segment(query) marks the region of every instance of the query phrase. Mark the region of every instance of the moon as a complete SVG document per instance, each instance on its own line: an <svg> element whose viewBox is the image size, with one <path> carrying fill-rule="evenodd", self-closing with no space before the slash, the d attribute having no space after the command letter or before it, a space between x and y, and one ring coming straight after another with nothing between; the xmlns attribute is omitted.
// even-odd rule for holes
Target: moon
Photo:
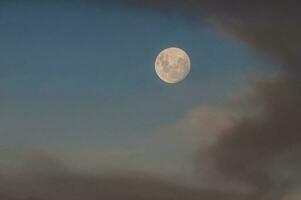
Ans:
<svg viewBox="0 0 301 200"><path fill-rule="evenodd" d="M190 58L189 57L185 51L179 48L173 47L165 49L164 50L160 52L156 59L155 64L155 69L156 73L161 80L167 83L176 83L181 81L185 79L188 74L189 74L191 66Z"/></svg>

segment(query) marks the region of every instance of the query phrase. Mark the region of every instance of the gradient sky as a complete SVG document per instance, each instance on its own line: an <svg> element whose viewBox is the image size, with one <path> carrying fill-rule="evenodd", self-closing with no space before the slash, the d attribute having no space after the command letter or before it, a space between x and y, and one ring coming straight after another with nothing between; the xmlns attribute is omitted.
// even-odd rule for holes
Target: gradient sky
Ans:
<svg viewBox="0 0 301 200"><path fill-rule="evenodd" d="M163 141L157 142L155 150L145 152L140 149L166 132L171 138L170 132L181 123L185 124L191 113L200 108L221 106L233 95L245 89L250 77L258 72L263 63L247 46L216 31L203 19L189 16L177 12L164 14L156 11L136 9L113 3L104 5L76 3L42 3L2 3L0 10L0 109L0 127L1 145L15 149L30 148L42 149L60 155L73 164L83 165L83 168L94 169L103 166L129 168L139 168L153 172L178 171L185 170L187 157L195 148L188 145L198 146L200 144L180 142L171 147ZM190 55L193 69L184 81L173 85L163 83L154 73L154 62L158 53L166 47L178 47L183 49ZM173 148L186 149L181 153L176 152ZM198 25L193 24L197 21Z"/></svg>

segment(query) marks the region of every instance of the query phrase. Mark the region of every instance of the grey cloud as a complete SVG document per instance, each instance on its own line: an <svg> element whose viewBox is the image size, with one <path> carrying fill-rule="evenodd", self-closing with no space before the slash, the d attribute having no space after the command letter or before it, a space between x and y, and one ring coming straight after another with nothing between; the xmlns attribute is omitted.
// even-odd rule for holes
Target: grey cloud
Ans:
<svg viewBox="0 0 301 200"><path fill-rule="evenodd" d="M77 200L97 200L102 199L111 200L126 199L133 200L137 199L142 200L166 200L171 199L175 200L179 199L188 200L206 199L210 200L221 199L232 199L247 200L251 197L241 194L235 194L216 191L191 189L158 179L149 176L144 174L134 173L112 173L105 176L93 176L74 173L63 166L63 164L46 154L30 152L29 158L23 159L22 164L17 167L14 164L9 167L13 168L10 175L2 173L0 177L0 198L7 200L64 200L68 199ZM11 154L11 160L6 162L14 163L12 158L16 154ZM18 173L19 171L32 172L34 173ZM0 161L4 161L2 156ZM34 172L38 169L39 173Z"/></svg>

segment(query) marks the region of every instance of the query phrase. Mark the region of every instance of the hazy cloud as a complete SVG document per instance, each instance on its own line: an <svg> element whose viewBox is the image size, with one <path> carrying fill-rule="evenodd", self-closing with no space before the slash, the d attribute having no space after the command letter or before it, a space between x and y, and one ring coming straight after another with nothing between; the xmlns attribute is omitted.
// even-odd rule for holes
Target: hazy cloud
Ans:
<svg viewBox="0 0 301 200"><path fill-rule="evenodd" d="M60 162L52 158L46 154L30 152L28 159L23 159L22 166L11 165L13 168L11 175L1 174L0 179L0 198L7 200L64 200L68 199L79 200L86 199L84 200L114 199L133 200L137 199L142 200L150 200L155 199L160 200L175 199L191 200L202 199L233 199L248 200L248 196L240 194L234 194L222 192L206 190L196 190L187 188L151 177L142 173L126 173L122 174L114 173L99 177L100 176L83 175L71 172L68 168L64 168ZM19 171L24 171L28 172L33 170L37 170L42 173L28 173L20 174ZM12 161L15 153L10 152L10 161ZM32 163L33 159L37 162Z"/></svg>

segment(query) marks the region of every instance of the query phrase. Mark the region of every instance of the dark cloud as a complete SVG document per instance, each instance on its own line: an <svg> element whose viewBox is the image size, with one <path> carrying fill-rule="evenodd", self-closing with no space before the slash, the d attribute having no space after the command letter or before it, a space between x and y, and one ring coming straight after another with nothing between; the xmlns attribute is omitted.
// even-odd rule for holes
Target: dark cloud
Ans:
<svg viewBox="0 0 301 200"><path fill-rule="evenodd" d="M301 79L300 69L301 65L301 61L299 53L301 49L301 26L301 18L297 11L301 8L300 2L294 1L248 1L250 2L227 1L227 4L221 4L223 9L217 4L217 9L214 13L214 8L210 9L210 15L214 16L215 20L222 28L226 32L233 35L238 39L254 47L257 52L264 56L273 63L282 66L283 73L277 80L266 80L257 84L256 89L256 102L263 110L263 114L255 118L245 118L239 121L232 129L228 130L220 140L213 148L213 156L216 161L216 166L225 174L229 177L236 178L249 182L255 187L259 196L275 195L275 198L279 198L291 190L295 187L299 187L301 174L299 156L301 152Z"/></svg>
<svg viewBox="0 0 301 200"><path fill-rule="evenodd" d="M157 179L144 174L134 173L125 173L123 176L118 173L112 173L102 177L78 174L72 172L66 168L58 161L45 154L38 152L30 152L30 156L26 156L27 158L20 162L18 154L16 161L19 165L16 164L13 158L16 154L10 153L10 160L6 160L7 166L11 169L9 173L2 173L0 177L0 199L11 200L83 200L97 200L102 199L111 200L116 200L120 199L125 200L167 200L171 199L176 200L191 200L204 199L213 200L218 199L233 200L247 200L251 197L241 194L234 194L222 192L206 190L199 190L191 189ZM5 162L3 155L0 162ZM4 168L1 166L0 171L3 172ZM27 173L20 173L20 171L25 172Z"/></svg>
<svg viewBox="0 0 301 200"><path fill-rule="evenodd" d="M216 165L222 172L230 177L246 181L254 185L258 193L264 195L268 193L276 193L276 195L284 194L300 181L300 171L301 163L298 158L301 153L301 128L300 124L301 104L301 94L300 96L301 85L299 80L282 79L260 84L257 91L257 101L264 106L264 111L262 115L256 118L245 118L236 123L234 127L226 132L217 144L213 145L213 156L216 162Z"/></svg>
<svg viewBox="0 0 301 200"><path fill-rule="evenodd" d="M130 1L132 5L144 7L151 4L154 8L159 7L166 10L181 10L192 16L200 16L210 19L219 30L253 47L258 53L273 64L282 66L282 74L276 80L264 80L256 85L256 100L254 104L263 109L262 115L255 117L246 117L237 122L234 127L227 131L211 149L211 154L218 169L230 179L238 179L246 182L254 187L259 198L265 198L272 195L274 199L280 199L282 195L300 186L301 166L300 160L301 150L301 53L301 2L296 0L255 0L251 1L231 0L195 0L177 1L167 0L163 1L155 0L147 0L143 1Z"/></svg>

